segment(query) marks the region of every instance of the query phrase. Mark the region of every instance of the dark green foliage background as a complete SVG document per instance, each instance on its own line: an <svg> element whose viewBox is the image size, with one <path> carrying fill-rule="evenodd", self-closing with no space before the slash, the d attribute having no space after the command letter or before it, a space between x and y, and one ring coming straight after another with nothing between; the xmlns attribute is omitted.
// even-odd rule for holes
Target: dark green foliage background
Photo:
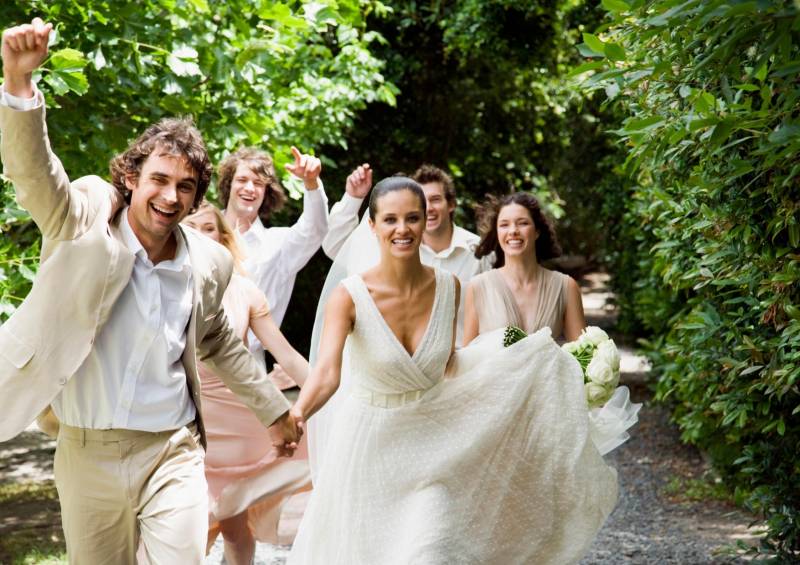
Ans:
<svg viewBox="0 0 800 565"><path fill-rule="evenodd" d="M769 531L763 549L782 562L796 562L800 555L800 302L800 188L800 15L796 1L684 1L604 0L610 18L597 35L585 35L580 50L591 59L583 67L586 89L603 94L628 115L616 133L630 150L624 167L637 183L608 201L605 213L621 219L608 246L611 269L615 276L627 327L642 331L650 337L645 343L659 375L657 398L672 405L684 439L705 449L741 501L764 518Z"/></svg>

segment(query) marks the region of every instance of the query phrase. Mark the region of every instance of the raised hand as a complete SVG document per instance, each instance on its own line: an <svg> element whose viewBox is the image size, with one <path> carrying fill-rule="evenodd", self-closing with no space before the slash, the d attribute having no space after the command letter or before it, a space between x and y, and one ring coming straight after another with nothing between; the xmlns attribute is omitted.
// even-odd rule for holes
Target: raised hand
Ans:
<svg viewBox="0 0 800 565"><path fill-rule="evenodd" d="M306 190L316 190L319 186L319 178L321 171L321 160L311 155L302 154L296 147L292 146L291 150L294 157L294 163L286 165L286 169L295 176L302 179Z"/></svg>
<svg viewBox="0 0 800 565"><path fill-rule="evenodd" d="M366 197L372 186L372 170L367 162L358 167L347 177L345 189L348 194L355 198L362 199Z"/></svg>
<svg viewBox="0 0 800 565"><path fill-rule="evenodd" d="M303 433L303 426L302 422L298 422L292 413L287 412L274 422L268 429L272 444L276 449L279 456L291 457L296 449Z"/></svg>
<svg viewBox="0 0 800 565"><path fill-rule="evenodd" d="M5 91L12 95L27 98L32 97L34 92L31 77L32 72L39 67L46 57L48 52L48 38L53 26L49 23L45 24L40 18L34 18L30 24L25 24L5 29L2 35L2 47L1 52L3 64L4 86Z"/></svg>

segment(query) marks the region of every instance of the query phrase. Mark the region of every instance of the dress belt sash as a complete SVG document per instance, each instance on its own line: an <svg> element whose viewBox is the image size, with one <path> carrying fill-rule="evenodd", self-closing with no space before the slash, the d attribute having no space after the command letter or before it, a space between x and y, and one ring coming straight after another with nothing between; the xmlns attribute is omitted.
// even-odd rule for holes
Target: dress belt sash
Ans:
<svg viewBox="0 0 800 565"><path fill-rule="evenodd" d="M387 394L375 392L359 387L354 387L351 395L373 406L387 408L396 408L417 400L421 398L427 391L426 389L414 390L401 393L391 393Z"/></svg>

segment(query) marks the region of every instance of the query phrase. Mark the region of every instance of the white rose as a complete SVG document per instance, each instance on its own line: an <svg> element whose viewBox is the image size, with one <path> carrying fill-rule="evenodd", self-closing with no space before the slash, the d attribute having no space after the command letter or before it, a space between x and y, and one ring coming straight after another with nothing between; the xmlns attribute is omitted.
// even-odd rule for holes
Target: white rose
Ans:
<svg viewBox="0 0 800 565"><path fill-rule="evenodd" d="M618 372L620 367L620 356L617 348L613 340L610 339L599 344L594 354L594 357L598 357L611 367L613 371Z"/></svg>
<svg viewBox="0 0 800 565"><path fill-rule="evenodd" d="M613 384L615 380L615 372L611 366L598 356L595 355L586 368L586 375L590 381L599 385L604 386Z"/></svg>
<svg viewBox="0 0 800 565"><path fill-rule="evenodd" d="M600 406L606 402L611 396L610 392L603 386L593 382L585 383L585 390L588 404L592 407Z"/></svg>
<svg viewBox="0 0 800 565"><path fill-rule="evenodd" d="M588 326L583 332L581 336L583 338L590 343L596 346L605 341L609 340L608 334L603 330L598 327L594 326Z"/></svg>
<svg viewBox="0 0 800 565"><path fill-rule="evenodd" d="M568 353L574 354L581 348L581 344L577 341L573 341L571 342L567 342L562 345L562 349Z"/></svg>

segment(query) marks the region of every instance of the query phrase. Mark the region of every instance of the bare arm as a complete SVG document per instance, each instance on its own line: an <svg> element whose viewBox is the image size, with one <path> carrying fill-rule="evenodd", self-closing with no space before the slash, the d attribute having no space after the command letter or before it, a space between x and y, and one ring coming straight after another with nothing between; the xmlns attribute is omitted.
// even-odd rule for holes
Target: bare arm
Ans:
<svg viewBox="0 0 800 565"><path fill-rule="evenodd" d="M579 338L581 332L586 326L586 322L584 314L580 289L575 280L569 277L565 284L566 286L566 302L563 327L564 338L568 341L573 341Z"/></svg>
<svg viewBox="0 0 800 565"><path fill-rule="evenodd" d="M309 366L307 360L294 349L282 333L268 311L264 313L251 314L250 328L264 348L268 350L280 365L299 386L303 386L308 376ZM263 299L265 306L267 300Z"/></svg>
<svg viewBox="0 0 800 565"><path fill-rule="evenodd" d="M342 358L346 338L352 329L355 318L355 307L351 297L343 286L338 286L332 294L325 309L325 319L321 338L318 360L302 390L296 404L292 407L291 412L298 421L306 421L327 402L336 391L340 383Z"/></svg>
<svg viewBox="0 0 800 565"><path fill-rule="evenodd" d="M479 332L479 326L475 302L473 286L472 284L468 284L465 291L465 304L463 342L465 346L475 338Z"/></svg>
<svg viewBox="0 0 800 565"><path fill-rule="evenodd" d="M228 252L205 237L187 230L185 236L209 258L209 267L215 264L214 275L217 284L213 287L213 293L203 304L205 308L204 315L197 320L197 350L198 358L206 363L209 367L243 403L251 409L265 426L269 426L289 410L289 403L267 376L263 362L257 361L250 353L230 325L222 304L224 290L230 285L234 261Z"/></svg>

